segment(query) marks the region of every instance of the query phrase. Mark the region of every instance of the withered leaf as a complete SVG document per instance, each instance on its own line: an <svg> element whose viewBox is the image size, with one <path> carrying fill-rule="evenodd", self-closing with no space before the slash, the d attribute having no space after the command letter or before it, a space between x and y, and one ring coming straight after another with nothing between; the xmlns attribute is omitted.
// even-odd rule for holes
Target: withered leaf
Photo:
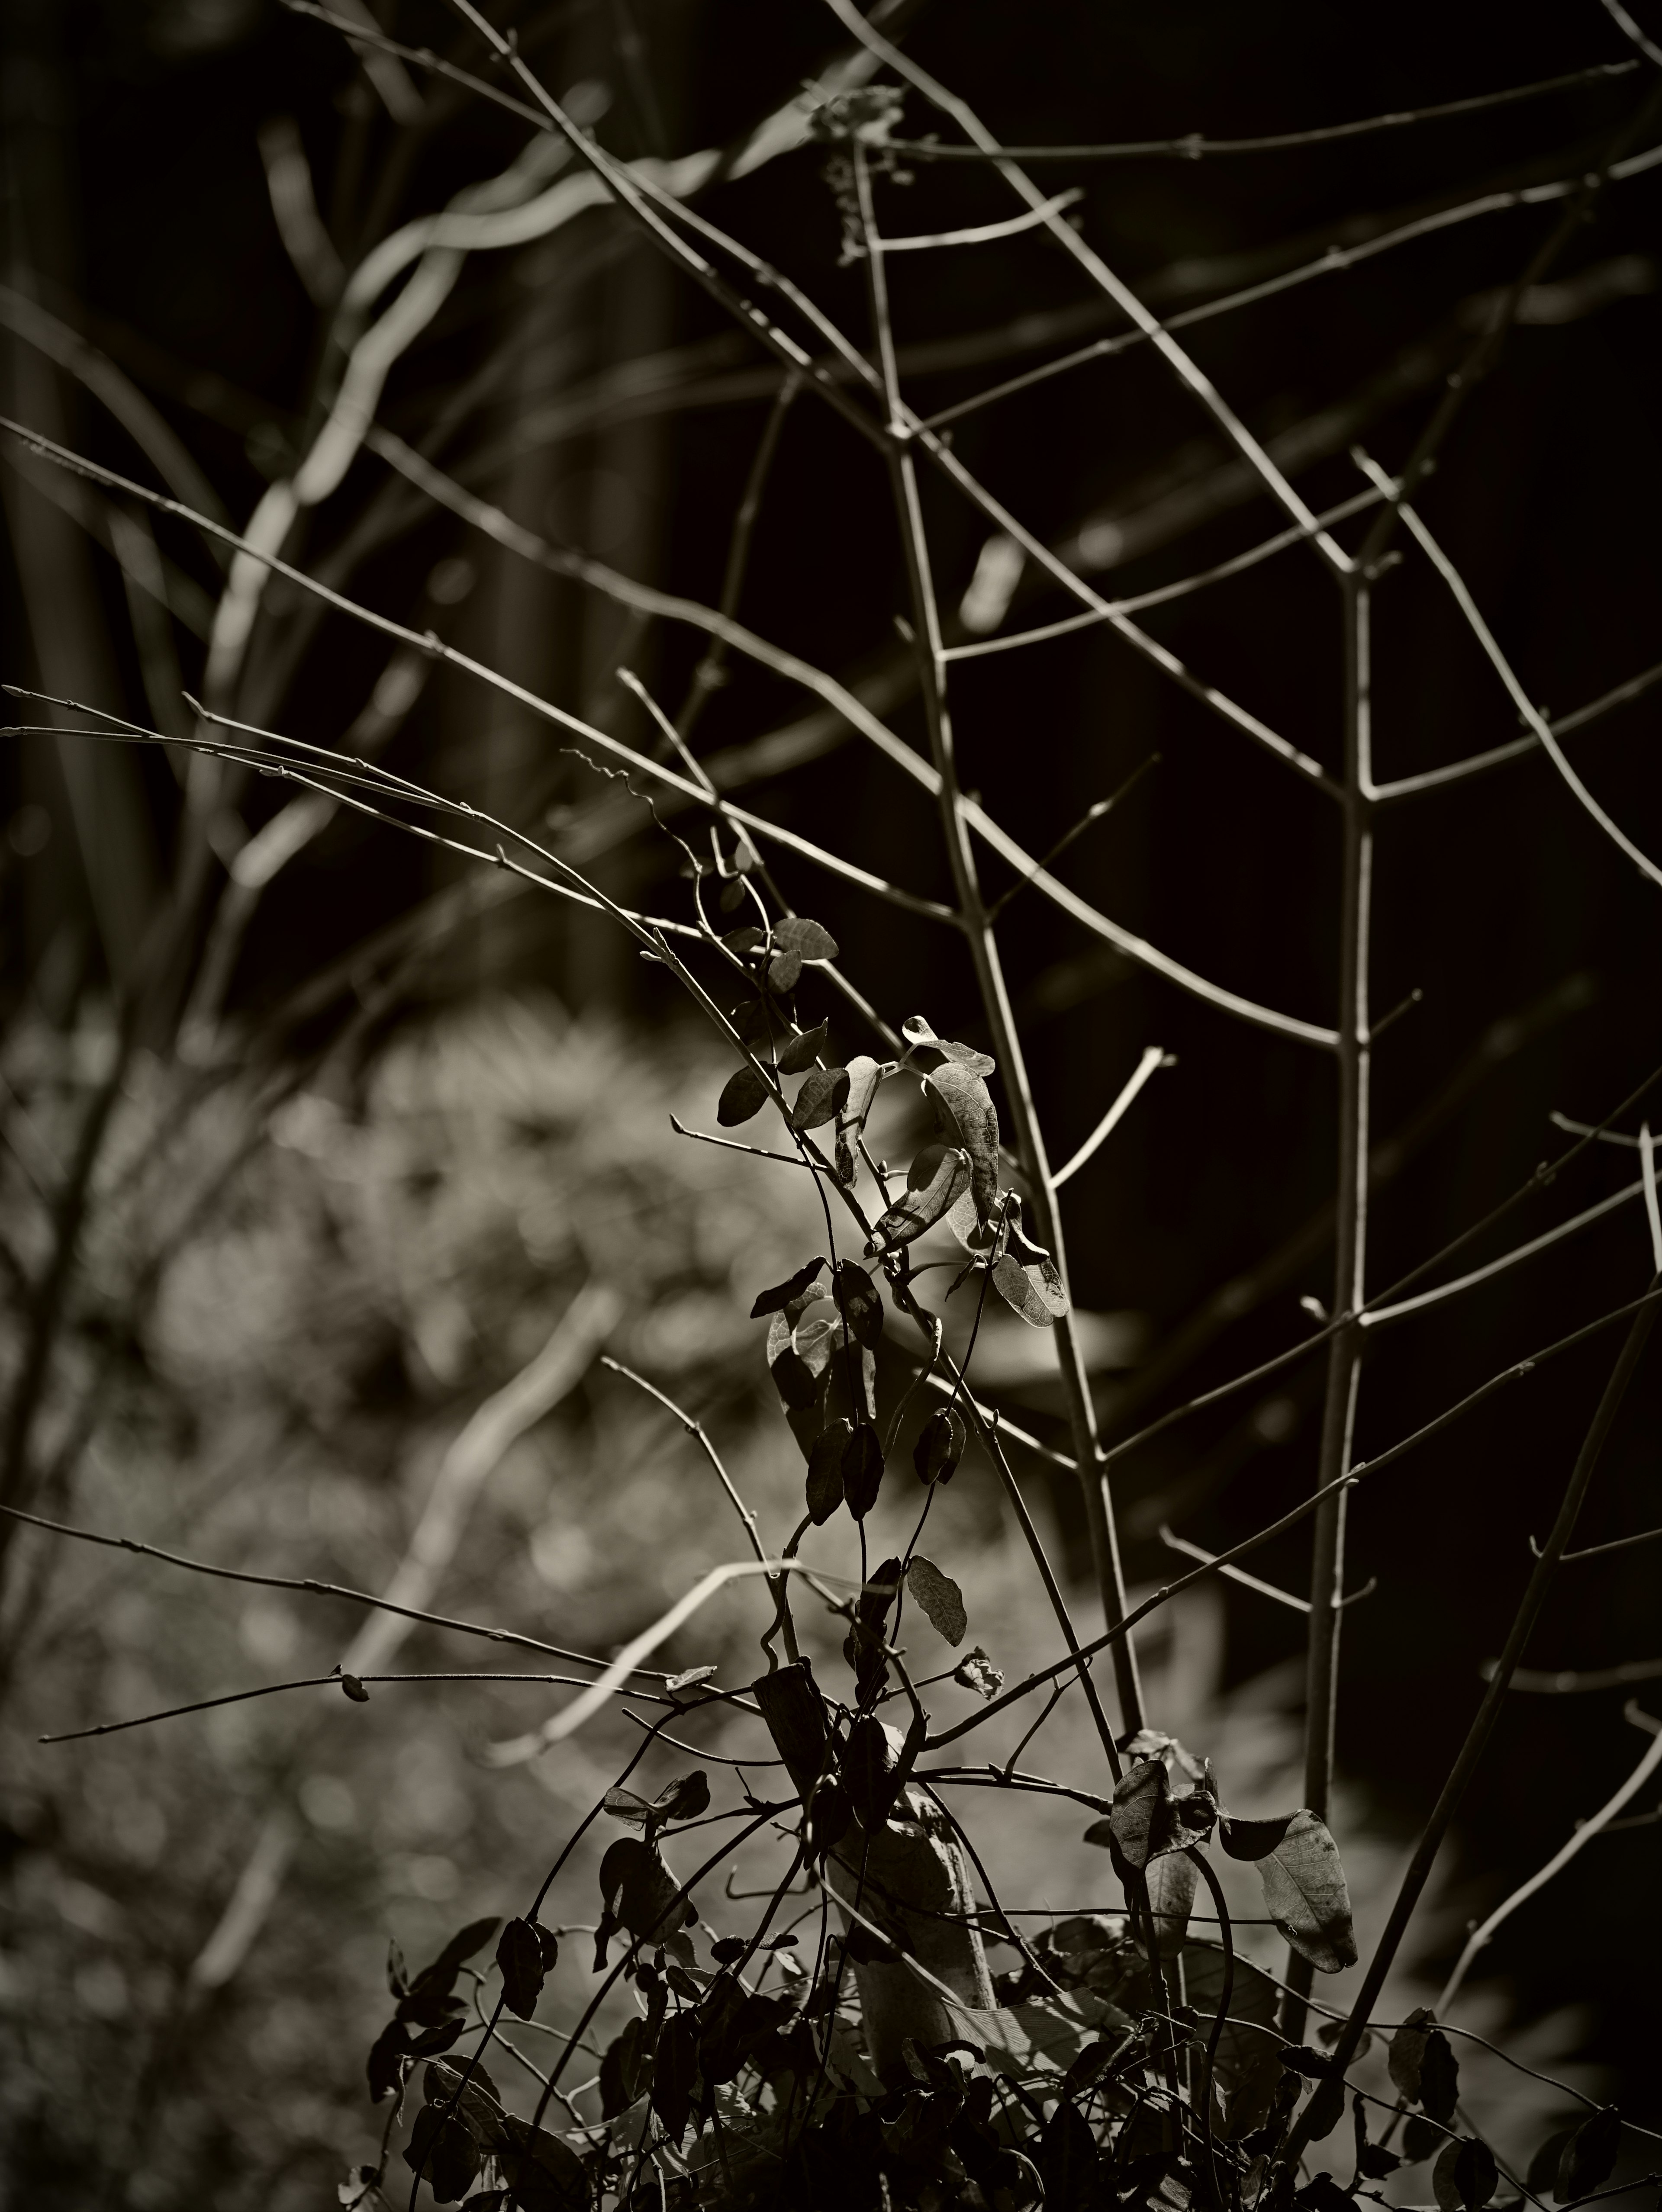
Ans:
<svg viewBox="0 0 1662 2212"><path fill-rule="evenodd" d="M934 1629L950 1645L960 1644L967 1630L967 1616L959 1584L924 1555L915 1553L906 1571L907 1589Z"/></svg>

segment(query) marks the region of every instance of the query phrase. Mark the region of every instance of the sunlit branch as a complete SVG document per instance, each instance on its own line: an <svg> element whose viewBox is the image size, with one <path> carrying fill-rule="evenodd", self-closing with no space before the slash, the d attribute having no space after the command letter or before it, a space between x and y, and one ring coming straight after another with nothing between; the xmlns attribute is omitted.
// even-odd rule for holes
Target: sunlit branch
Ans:
<svg viewBox="0 0 1662 2212"><path fill-rule="evenodd" d="M1526 757L1542 750L1538 738L1534 733L1446 766L1375 787L1375 803L1386 804L1460 784L1505 763ZM1555 737L1564 737L1646 693L1662 678L1661 662L1573 713L1549 721L1549 726Z"/></svg>
<svg viewBox="0 0 1662 2212"><path fill-rule="evenodd" d="M1146 1047L1137 1066L1099 1124L1068 1163L1052 1175L1053 1188L1059 1188L1085 1166L1111 1134L1156 1071L1176 1064L1174 1056L1165 1053L1161 1047Z"/></svg>

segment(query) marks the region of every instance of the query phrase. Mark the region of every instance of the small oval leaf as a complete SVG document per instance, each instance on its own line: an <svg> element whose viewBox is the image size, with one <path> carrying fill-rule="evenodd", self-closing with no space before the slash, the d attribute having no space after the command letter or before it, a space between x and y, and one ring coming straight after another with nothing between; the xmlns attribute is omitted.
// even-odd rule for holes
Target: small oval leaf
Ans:
<svg viewBox="0 0 1662 2212"><path fill-rule="evenodd" d="M849 1079L847 1070L840 1068L814 1069L807 1075L790 1109L789 1120L794 1129L807 1132L824 1126L836 1119L849 1095Z"/></svg>
<svg viewBox="0 0 1662 2212"><path fill-rule="evenodd" d="M853 1433L853 1424L845 1419L831 1421L815 1441L808 1459L805 1507L814 1526L823 1526L832 1516L844 1498L841 1457Z"/></svg>
<svg viewBox="0 0 1662 2212"><path fill-rule="evenodd" d="M786 918L774 925L772 933L775 943L794 951L804 961L820 961L835 959L839 952L837 942L820 923L807 918L798 916Z"/></svg>
<svg viewBox="0 0 1662 2212"><path fill-rule="evenodd" d="M913 1461L919 1480L926 1484L947 1483L955 1473L966 1447L967 1435L964 1421L953 1407L939 1407L924 1421L914 1447Z"/></svg>
<svg viewBox="0 0 1662 2212"><path fill-rule="evenodd" d="M517 1917L507 1922L497 1942L496 1958L502 1974L505 2004L521 2020L531 2020L544 1984L545 1970L542 1949L535 1926Z"/></svg>
<svg viewBox="0 0 1662 2212"><path fill-rule="evenodd" d="M856 1425L844 1445L840 1460L843 1496L852 1516L862 1521L877 1501L884 1466L881 1443L874 1425L863 1421Z"/></svg>
<svg viewBox="0 0 1662 2212"><path fill-rule="evenodd" d="M754 1068L747 1065L737 1070L724 1086L717 1103L717 1121L723 1127L736 1127L752 1119L767 1102L770 1094L765 1083Z"/></svg>
<svg viewBox="0 0 1662 2212"><path fill-rule="evenodd" d="M800 1073L813 1066L825 1049L828 1039L828 1023L822 1021L818 1026L791 1040L779 1053L776 1064L780 1073Z"/></svg>

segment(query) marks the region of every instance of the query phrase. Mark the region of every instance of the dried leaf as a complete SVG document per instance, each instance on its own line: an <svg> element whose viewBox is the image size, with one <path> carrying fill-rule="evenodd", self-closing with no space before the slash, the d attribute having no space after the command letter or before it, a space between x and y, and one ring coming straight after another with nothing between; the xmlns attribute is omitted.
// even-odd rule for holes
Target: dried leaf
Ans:
<svg viewBox="0 0 1662 2212"><path fill-rule="evenodd" d="M967 1630L967 1617L959 1584L924 1555L914 1554L906 1572L907 1589L935 1630L951 1645L961 1644Z"/></svg>
<svg viewBox="0 0 1662 2212"><path fill-rule="evenodd" d="M807 1075L791 1107L788 1118L792 1127L806 1133L835 1121L849 1095L849 1078L846 1069L835 1067L827 1069L816 1068Z"/></svg>
<svg viewBox="0 0 1662 2212"><path fill-rule="evenodd" d="M1307 1809L1300 1809L1293 1818L1280 1844L1257 1863L1267 1911L1291 1946L1320 1971L1334 1973L1355 1964L1357 1957L1348 1889L1336 1846L1324 1822Z"/></svg>
<svg viewBox="0 0 1662 2212"><path fill-rule="evenodd" d="M737 1070L724 1086L717 1103L717 1121L723 1127L737 1127L752 1119L768 1101L770 1092L756 1069L747 1065Z"/></svg>
<svg viewBox="0 0 1662 2212"><path fill-rule="evenodd" d="M852 1436L854 1424L845 1419L831 1422L815 1441L808 1462L805 1506L814 1526L824 1526L831 1518L843 1498L843 1454Z"/></svg>
<svg viewBox="0 0 1662 2212"><path fill-rule="evenodd" d="M1003 1687L1004 1675L983 1647L977 1645L966 1654L953 1671L953 1680L989 1700L997 1696Z"/></svg>
<svg viewBox="0 0 1662 2212"><path fill-rule="evenodd" d="M715 1664L704 1664L687 1669L669 1677L663 1686L667 1692L673 1692L701 1684L713 1678L719 1670Z"/></svg>
<svg viewBox="0 0 1662 2212"><path fill-rule="evenodd" d="M1387 2050L1387 2066L1391 2079L1403 2098L1411 2103L1419 2101L1421 2071L1428 2037L1434 2025L1433 2014L1424 2007L1410 2011L1391 2037ZM1226 1851L1231 1848L1227 1832L1224 1838ZM1235 1824L1225 1823L1226 1830Z"/></svg>
<svg viewBox="0 0 1662 2212"><path fill-rule="evenodd" d="M968 1154L962 1150L934 1142L921 1150L909 1168L905 1194L875 1224L866 1251L874 1256L913 1241L941 1218L971 1184L971 1167Z"/></svg>
<svg viewBox="0 0 1662 2212"><path fill-rule="evenodd" d="M880 1439L874 1425L864 1421L856 1424L841 1454L840 1465L843 1497L855 1520L863 1520L876 1503L885 1466Z"/></svg>
<svg viewBox="0 0 1662 2212"><path fill-rule="evenodd" d="M828 1039L828 1023L823 1021L814 1028L791 1040L779 1053L776 1064L780 1073L797 1073L812 1067L825 1049Z"/></svg>
<svg viewBox="0 0 1662 2212"><path fill-rule="evenodd" d="M913 1460L919 1480L926 1484L948 1482L958 1468L968 1440L965 1423L953 1407L936 1408L923 1423L914 1447Z"/></svg>
<svg viewBox="0 0 1662 2212"><path fill-rule="evenodd" d="M824 1259L817 1257L798 1270L784 1282L758 1293L751 1310L750 1317L756 1320L782 1311L811 1285L825 1265Z"/></svg>
<svg viewBox="0 0 1662 2212"><path fill-rule="evenodd" d="M802 917L788 917L774 925L772 933L775 943L794 950L804 962L834 960L839 952L837 942L819 922Z"/></svg>

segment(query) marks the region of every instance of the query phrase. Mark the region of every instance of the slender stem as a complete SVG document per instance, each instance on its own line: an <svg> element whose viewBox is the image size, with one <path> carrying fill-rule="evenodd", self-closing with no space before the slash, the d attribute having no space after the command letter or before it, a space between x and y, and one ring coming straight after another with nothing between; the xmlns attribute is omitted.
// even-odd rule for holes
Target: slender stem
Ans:
<svg viewBox="0 0 1662 2212"><path fill-rule="evenodd" d="M889 459L910 590L920 679L939 787L938 801L955 894L1011 1111L1015 1149L1029 1182L1036 1232L1067 1281L1065 1248L1052 1177L996 945L982 894L956 769L943 645L913 453L906 441L883 264L864 150L856 140L850 148L862 223L868 246L867 269L892 436ZM1114 1518L1101 1467L1094 1407L1070 1315L1056 1323L1057 1351L1098 1584L1108 1626L1124 1618L1127 1601ZM1132 1732L1144 1724L1137 1660L1128 1637L1112 1645L1122 1725Z"/></svg>
<svg viewBox="0 0 1662 2212"><path fill-rule="evenodd" d="M1330 2059L1333 2075L1342 2075L1355 2055L1451 1823L1498 1721L1513 1673L1549 1594L1604 1446L1654 1324L1657 1305L1649 1297L1635 1313L1572 1471L1553 1529L1530 1577L1503 1650L1474 1720L1401 1882L1391 1911ZM1291 2171L1309 2136L1310 2108L1294 2127L1282 2157ZM1653 1279L1652 1291L1662 1286L1662 1279Z"/></svg>
<svg viewBox="0 0 1662 2212"><path fill-rule="evenodd" d="M1331 1338L1316 1488L1325 1492L1314 1516L1306 1686L1305 1804L1325 1820L1330 1797L1336 1735L1338 1653L1348 1491L1336 1486L1349 1466L1364 1340L1360 1316L1365 1300L1369 1101L1368 969L1373 856L1370 702L1370 595L1367 580L1355 571L1342 580L1345 647L1345 760L1341 1000L1338 1047L1339 1146L1333 1312L1343 1323ZM1300 1994L1284 2008L1284 2030L1294 2042L1303 2034L1303 1995L1309 1988L1311 1964L1295 1951L1289 1953L1288 1981Z"/></svg>

